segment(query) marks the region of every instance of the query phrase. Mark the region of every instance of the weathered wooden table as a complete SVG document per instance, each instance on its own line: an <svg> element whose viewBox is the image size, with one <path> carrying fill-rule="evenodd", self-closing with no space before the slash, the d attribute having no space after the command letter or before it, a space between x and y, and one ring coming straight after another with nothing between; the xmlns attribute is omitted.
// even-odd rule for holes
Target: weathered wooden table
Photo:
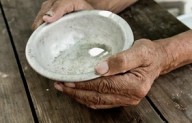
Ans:
<svg viewBox="0 0 192 123"><path fill-rule="evenodd" d="M53 87L53 81L47 79L39 75L31 69L26 60L25 55L25 46L29 37L32 32L30 28L33 21L40 7L42 0L1 0L0 23L0 123L30 123L34 122L53 123L128 123L132 122L157 123L163 122L178 123L188 123L192 122L192 66L188 65L174 71L157 79L146 98L137 106L133 106L106 110L93 110L89 109L84 106L77 103L70 98L56 91ZM141 0L120 14L132 27L136 39L143 38L156 39L169 37L189 29L185 26L158 5L153 0Z"/></svg>

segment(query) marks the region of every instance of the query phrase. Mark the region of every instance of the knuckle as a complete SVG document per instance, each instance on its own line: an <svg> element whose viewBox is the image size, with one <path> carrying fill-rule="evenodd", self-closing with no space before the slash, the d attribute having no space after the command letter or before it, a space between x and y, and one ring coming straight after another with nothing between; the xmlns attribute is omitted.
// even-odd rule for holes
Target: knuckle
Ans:
<svg viewBox="0 0 192 123"><path fill-rule="evenodd" d="M131 70L131 73L137 78L135 78L137 82L141 83L140 84L144 83L148 80L147 71L145 68L139 68L141 69L137 69Z"/></svg>
<svg viewBox="0 0 192 123"><path fill-rule="evenodd" d="M92 89L92 84L88 82L86 84L82 84L82 89L86 88L87 89Z"/></svg>
<svg viewBox="0 0 192 123"><path fill-rule="evenodd" d="M119 94L124 91L119 88L121 84L124 82L120 82L120 79L119 78L108 78L107 83L108 84L108 90L109 90L109 92L113 93L113 94ZM120 83L122 83L120 84ZM118 84L119 84L119 85Z"/></svg>
<svg viewBox="0 0 192 123"><path fill-rule="evenodd" d="M80 103L87 106L88 107L91 105L90 100L89 102L88 98L84 97L74 97L79 99L77 100L80 100Z"/></svg>
<svg viewBox="0 0 192 123"><path fill-rule="evenodd" d="M110 83L104 78L101 78L99 83L98 90L100 93L107 93L110 87Z"/></svg>
<svg viewBox="0 0 192 123"><path fill-rule="evenodd" d="M114 64L119 64L118 67L119 65L119 69L123 70L122 71L126 69L127 63L127 59L125 58L127 58L125 53L124 52L119 54L116 56L116 63Z"/></svg>
<svg viewBox="0 0 192 123"><path fill-rule="evenodd" d="M104 103L102 100L101 96L97 93L97 94L89 99L89 102L93 105L99 105Z"/></svg>
<svg viewBox="0 0 192 123"><path fill-rule="evenodd" d="M81 87L79 88L86 89L90 89L94 88L93 84L89 82L84 83L80 84Z"/></svg>
<svg viewBox="0 0 192 123"><path fill-rule="evenodd" d="M108 77L104 77L106 78L102 78L99 83L98 90L100 93L110 93L108 92L113 93L118 93L118 90L115 85L114 80L115 79Z"/></svg>
<svg viewBox="0 0 192 123"><path fill-rule="evenodd" d="M137 80L139 81L141 85L145 83L146 83L147 79L146 75L143 75L146 73L141 73L139 70L138 72L134 74L137 76Z"/></svg>
<svg viewBox="0 0 192 123"><path fill-rule="evenodd" d="M137 84L133 87L135 88L134 95L140 99L146 96L151 86L150 83L151 85L151 80L149 76L148 75L145 70L140 69L136 69L138 70L132 71L132 72L136 78L135 77L135 81L137 81Z"/></svg>
<svg viewBox="0 0 192 123"><path fill-rule="evenodd" d="M148 88L146 88L146 86L139 85L141 86L137 88L139 89L136 90L136 94L139 99L140 99L144 98L147 94L148 92Z"/></svg>

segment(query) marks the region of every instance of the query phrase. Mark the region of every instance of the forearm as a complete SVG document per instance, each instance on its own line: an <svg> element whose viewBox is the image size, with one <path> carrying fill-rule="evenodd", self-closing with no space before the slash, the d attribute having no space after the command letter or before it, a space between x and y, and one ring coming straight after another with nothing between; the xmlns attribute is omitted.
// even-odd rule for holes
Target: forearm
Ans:
<svg viewBox="0 0 192 123"><path fill-rule="evenodd" d="M184 65L192 63L192 30L185 32L167 39L159 40L158 43L160 43L164 48L166 52L167 56L167 60L164 67L163 65L163 68L161 74L164 74L169 72Z"/></svg>
<svg viewBox="0 0 192 123"><path fill-rule="evenodd" d="M88 2L96 9L107 10L111 11L115 13L119 13L120 12L129 6L137 1L138 0L85 0Z"/></svg>

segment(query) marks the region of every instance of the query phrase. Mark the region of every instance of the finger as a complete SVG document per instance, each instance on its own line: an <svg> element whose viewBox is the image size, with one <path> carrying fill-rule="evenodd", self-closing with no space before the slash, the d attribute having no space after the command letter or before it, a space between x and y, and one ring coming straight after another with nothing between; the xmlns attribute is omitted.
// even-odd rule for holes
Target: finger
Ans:
<svg viewBox="0 0 192 123"><path fill-rule="evenodd" d="M38 27L44 22L43 17L45 14L46 13L48 12L52 5L54 1L52 0L48 0L50 1L45 1L42 5L40 10L35 19L32 25L32 29L34 30Z"/></svg>
<svg viewBox="0 0 192 123"><path fill-rule="evenodd" d="M79 89L83 90L96 91L100 93L109 94L117 94L124 93L119 91L121 88L121 91L125 90L125 81L122 79L125 77L121 76L113 76L109 77L103 77L96 79L88 81L83 82L71 83L64 83L65 86L72 88Z"/></svg>
<svg viewBox="0 0 192 123"><path fill-rule="evenodd" d="M93 91L88 91L76 89L70 88L63 85L63 92L68 95L73 97L74 98L79 99L85 104L89 106L98 105L128 105L126 104L134 105L137 101L133 99L118 95L110 94L103 94Z"/></svg>
<svg viewBox="0 0 192 123"><path fill-rule="evenodd" d="M55 82L54 85L54 86L57 90L62 92L63 90L63 84L59 82Z"/></svg>
<svg viewBox="0 0 192 123"><path fill-rule="evenodd" d="M63 6L62 1L56 1L49 11L48 11L46 15L43 16L43 20L48 23L50 23L54 22L59 19L68 12L64 11L68 6L67 7L65 3Z"/></svg>
<svg viewBox="0 0 192 123"><path fill-rule="evenodd" d="M74 98L77 102L86 106L93 109L108 109L118 107L120 107L120 105L89 105L85 103L83 103L85 102L80 99L76 98Z"/></svg>
<svg viewBox="0 0 192 123"><path fill-rule="evenodd" d="M50 10L52 14L53 12L53 16L43 16L43 20L48 23L51 23L56 21L62 17L64 15L71 12L76 11L88 9L93 9L89 4L85 3L79 3L78 5L78 3L62 1L57 1L57 3L56 1L51 9Z"/></svg>
<svg viewBox="0 0 192 123"><path fill-rule="evenodd" d="M91 91L95 91L104 94L110 94L121 95L126 97L131 98L135 100L139 100L144 97L147 93L147 89L150 88L149 83L146 83L145 85L146 78L142 79L143 77L136 71L132 73L127 73L123 75L119 75L107 77L104 77L89 81L85 82L75 83L64 83L65 86L76 89L86 90Z"/></svg>
<svg viewBox="0 0 192 123"><path fill-rule="evenodd" d="M114 74L124 73L132 69L139 67L143 65L143 59L140 54L140 53L141 52L136 49L132 48L130 49L129 49L120 53L116 54L117 55L112 56L105 61L102 62L97 65L96 65L95 69L97 73L102 75L105 76L116 75Z"/></svg>
<svg viewBox="0 0 192 123"><path fill-rule="evenodd" d="M113 108L120 107L120 105L90 105L86 104L81 100L77 98L74 98L75 100L81 104L82 104L90 108L95 109L108 109Z"/></svg>
<svg viewBox="0 0 192 123"><path fill-rule="evenodd" d="M134 78L136 77L129 75L126 74L122 75L118 75L107 77L103 77L96 79L88 81L73 83L64 83L65 86L72 88L79 89L83 90L96 91L100 93L107 94L117 94L125 96L129 96L133 98L136 98L131 94L135 92L130 89L135 88L136 88L138 82L135 82L138 80Z"/></svg>

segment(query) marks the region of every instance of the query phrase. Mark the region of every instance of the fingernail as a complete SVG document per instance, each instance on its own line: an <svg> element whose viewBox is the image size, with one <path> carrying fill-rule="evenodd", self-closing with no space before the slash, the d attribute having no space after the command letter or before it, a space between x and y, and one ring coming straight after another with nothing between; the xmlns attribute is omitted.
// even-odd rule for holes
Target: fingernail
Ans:
<svg viewBox="0 0 192 123"><path fill-rule="evenodd" d="M71 88L75 88L75 84L73 83L64 83L64 85Z"/></svg>
<svg viewBox="0 0 192 123"><path fill-rule="evenodd" d="M45 12L45 16L53 17L52 16L54 15L53 11L49 10L46 14Z"/></svg>
<svg viewBox="0 0 192 123"><path fill-rule="evenodd" d="M54 85L54 86L57 90L62 91L63 91L63 89L61 85L57 84Z"/></svg>
<svg viewBox="0 0 192 123"><path fill-rule="evenodd" d="M107 61L104 61L96 65L95 69L97 73L102 75L108 72L109 68Z"/></svg>

